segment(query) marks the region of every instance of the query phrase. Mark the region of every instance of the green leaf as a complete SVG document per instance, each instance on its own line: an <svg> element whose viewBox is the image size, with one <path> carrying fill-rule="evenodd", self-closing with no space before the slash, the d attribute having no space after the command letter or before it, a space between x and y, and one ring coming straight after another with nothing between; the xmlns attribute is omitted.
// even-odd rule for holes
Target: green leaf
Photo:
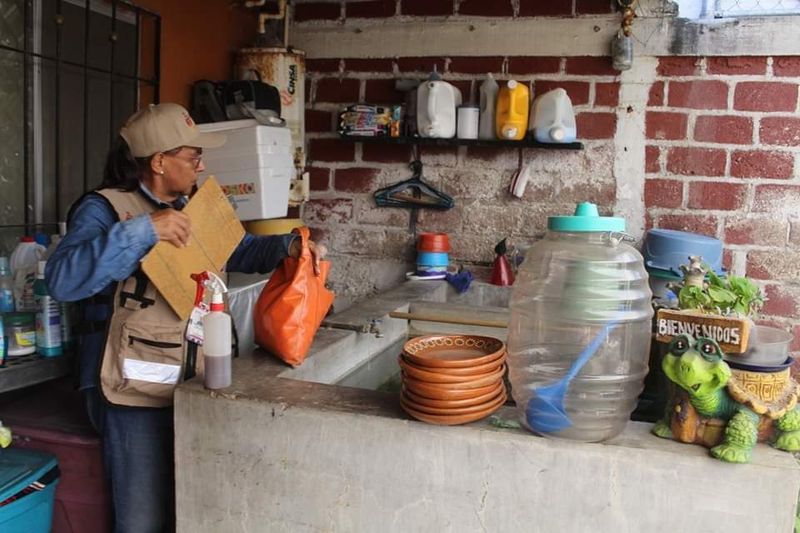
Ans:
<svg viewBox="0 0 800 533"><path fill-rule="evenodd" d="M725 281L716 274L710 267L711 266L706 265L708 268L708 273L710 287L711 286L727 288Z"/></svg>
<svg viewBox="0 0 800 533"><path fill-rule="evenodd" d="M737 297L734 293L727 289L714 286L708 286L708 293L710 297L715 303L720 304L731 304L737 301ZM725 305L721 305L721 307L726 307Z"/></svg>

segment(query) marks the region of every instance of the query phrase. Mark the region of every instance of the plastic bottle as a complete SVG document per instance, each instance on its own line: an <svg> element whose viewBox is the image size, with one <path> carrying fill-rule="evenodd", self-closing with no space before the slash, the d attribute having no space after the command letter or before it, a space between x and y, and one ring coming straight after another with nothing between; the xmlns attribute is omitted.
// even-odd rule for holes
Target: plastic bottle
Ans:
<svg viewBox="0 0 800 533"><path fill-rule="evenodd" d="M489 140L496 139L496 129L495 125L496 119L496 110L497 96L499 91L499 87L490 72L487 78L480 86L480 106L479 129L479 139Z"/></svg>
<svg viewBox="0 0 800 533"><path fill-rule="evenodd" d="M212 291L210 311L203 319L203 333L204 337L203 350L205 368L204 373L204 386L209 389L219 389L229 387L231 383L231 358L232 354L231 325L231 317L224 310L223 294L227 289L221 279L213 273L209 273L211 277L208 284Z"/></svg>
<svg viewBox="0 0 800 533"><path fill-rule="evenodd" d="M36 279L34 286L34 293L37 307L36 318L36 347L39 354L46 357L63 355L60 308L59 303L48 294L45 278L46 261L39 261Z"/></svg>
<svg viewBox="0 0 800 533"><path fill-rule="evenodd" d="M0 314L0 365L3 365L5 361L7 347L6 349L5 335L3 323L3 316L4 315Z"/></svg>
<svg viewBox="0 0 800 533"><path fill-rule="evenodd" d="M508 140L523 140L527 129L530 103L530 93L527 86L514 80L509 80L505 86L499 89L496 107L496 134L499 139Z"/></svg>
<svg viewBox="0 0 800 533"><path fill-rule="evenodd" d="M32 237L26 236L21 238L19 243L11 255L10 264L13 276L15 307L17 312L36 312L36 305L33 292L33 286L36 276L38 261L42 259L46 251L44 247L36 243Z"/></svg>
<svg viewBox="0 0 800 533"><path fill-rule="evenodd" d="M537 141L545 143L567 143L576 141L576 124L571 101L565 90L561 88L557 88L538 97L534 104L534 110L531 121L534 137Z"/></svg>
<svg viewBox="0 0 800 533"><path fill-rule="evenodd" d="M0 257L0 313L6 313L13 312L15 308L14 305L13 280L9 266L9 262L7 257Z"/></svg>

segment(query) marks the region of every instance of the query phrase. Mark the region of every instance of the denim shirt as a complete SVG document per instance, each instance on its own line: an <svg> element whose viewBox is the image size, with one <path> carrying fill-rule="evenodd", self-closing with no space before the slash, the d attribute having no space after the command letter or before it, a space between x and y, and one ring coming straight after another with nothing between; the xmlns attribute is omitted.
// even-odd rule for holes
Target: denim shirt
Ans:
<svg viewBox="0 0 800 533"><path fill-rule="evenodd" d="M69 221L69 230L47 261L46 280L51 297L63 302L76 302L98 295L113 296L117 282L127 279L139 268L140 261L159 240L149 215L143 214L124 221L118 221L116 213L106 199L98 194L87 194L76 206ZM228 272L263 273L271 271L288 255L288 249L295 235L257 236L246 234L229 259L226 268ZM97 386L100 359L105 342L105 332L99 331L79 337L80 389ZM109 304L87 301L82 304L82 321L100 322L109 320L112 309ZM171 204L158 200L143 184L140 191L161 208L183 209L188 200L182 197Z"/></svg>

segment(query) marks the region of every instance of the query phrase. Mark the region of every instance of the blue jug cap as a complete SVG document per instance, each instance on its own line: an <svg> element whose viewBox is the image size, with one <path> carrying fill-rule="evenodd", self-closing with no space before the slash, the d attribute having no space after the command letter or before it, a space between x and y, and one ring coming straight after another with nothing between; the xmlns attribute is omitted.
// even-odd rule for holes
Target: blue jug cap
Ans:
<svg viewBox="0 0 800 533"><path fill-rule="evenodd" d="M548 217L548 229L553 231L566 232L625 232L625 218L600 216L596 204L588 202L582 202L577 205L574 215L570 216L554 216Z"/></svg>

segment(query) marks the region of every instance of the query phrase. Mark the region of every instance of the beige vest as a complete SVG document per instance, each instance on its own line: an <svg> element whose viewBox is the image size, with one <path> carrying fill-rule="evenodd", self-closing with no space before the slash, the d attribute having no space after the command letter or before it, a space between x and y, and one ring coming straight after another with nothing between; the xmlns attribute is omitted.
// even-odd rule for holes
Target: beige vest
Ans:
<svg viewBox="0 0 800 533"><path fill-rule="evenodd" d="M113 301L113 311L110 321L100 371L101 391L110 404L141 407L167 407L172 405L175 386L183 381L187 363L187 355L190 343L184 338L187 322L179 318L141 270L137 270L133 275L117 285ZM139 192L128 192L111 189L96 191L108 200L116 212L121 222L142 214L154 212L158 208ZM202 377L202 347L197 346L197 374Z"/></svg>

